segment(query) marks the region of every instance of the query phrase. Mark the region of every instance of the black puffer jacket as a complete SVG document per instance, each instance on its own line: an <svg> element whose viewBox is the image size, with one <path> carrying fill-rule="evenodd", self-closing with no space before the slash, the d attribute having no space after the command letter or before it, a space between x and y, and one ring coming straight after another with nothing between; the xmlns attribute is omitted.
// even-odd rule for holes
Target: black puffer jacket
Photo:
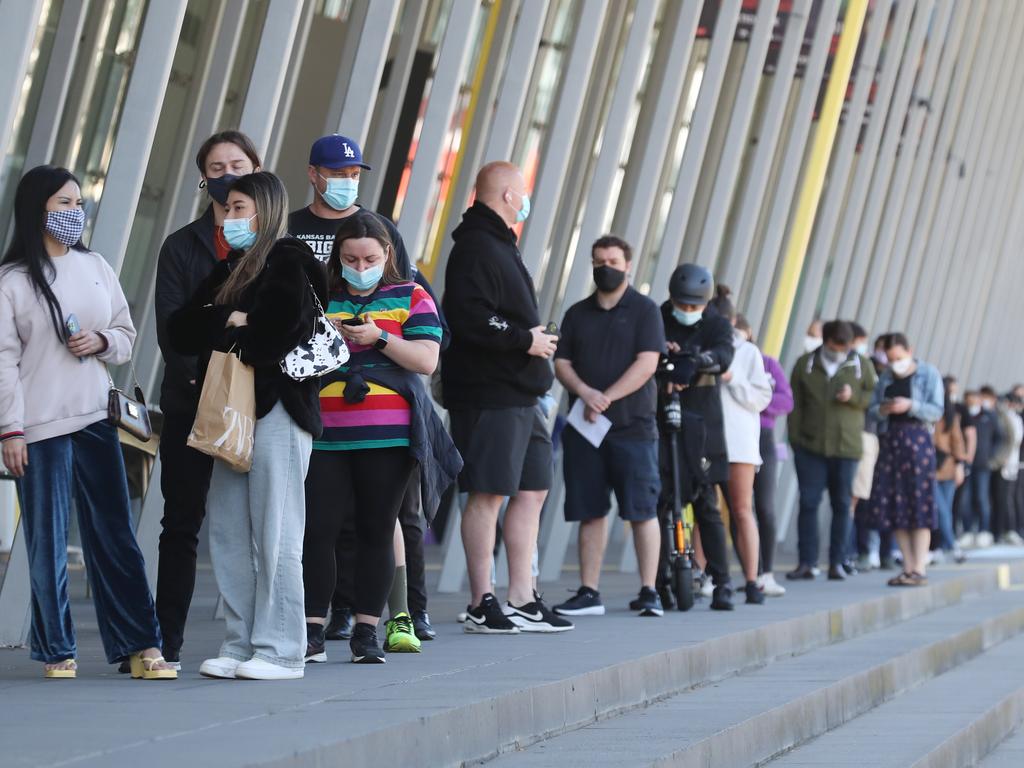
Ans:
<svg viewBox="0 0 1024 768"><path fill-rule="evenodd" d="M213 209L211 204L201 217L169 235L161 247L158 259L155 292L155 306L158 342L165 364L159 402L162 412L191 416L195 414L199 392L197 384L197 363L195 355L184 355L178 352L170 340L167 326L170 316L185 305L218 264L214 243L215 233Z"/></svg>
<svg viewBox="0 0 1024 768"><path fill-rule="evenodd" d="M451 330L452 343L443 355L441 372L444 404L446 408L499 408L532 406L549 389L553 381L553 369L548 361L527 353L532 344L530 329L541 325L533 281L523 262L516 243L516 235L498 214L482 203L476 202L463 215L462 223L452 232L455 242L447 265L443 309Z"/></svg>
<svg viewBox="0 0 1024 768"><path fill-rule="evenodd" d="M325 270L304 241L289 237L279 240L273 247L262 272L234 306L215 305L215 295L243 254L233 251L227 261L217 265L186 306L171 315L168 324L169 339L178 353L198 356L200 388L212 350L227 352L234 346L239 350L241 360L255 368L256 418L262 418L280 401L297 424L318 439L322 431L319 402L319 379L296 382L281 371L279 364L285 355L311 335L317 312L310 288L311 283L323 307L327 304L328 294ZM247 325L241 328L225 328L227 320L232 311L248 312Z"/></svg>

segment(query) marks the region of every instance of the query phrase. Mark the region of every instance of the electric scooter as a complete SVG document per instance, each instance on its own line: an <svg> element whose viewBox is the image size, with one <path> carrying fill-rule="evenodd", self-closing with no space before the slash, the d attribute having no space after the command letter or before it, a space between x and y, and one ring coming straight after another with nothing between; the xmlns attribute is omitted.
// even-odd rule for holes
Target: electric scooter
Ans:
<svg viewBox="0 0 1024 768"><path fill-rule="evenodd" d="M665 609L676 607L681 611L688 611L694 603L693 557L692 536L694 520L692 504L682 502L678 436L682 431L682 411L679 393L674 392L668 396L664 406L664 429L669 437L672 487L670 495L671 507L662 511L661 517L662 533L661 539L662 553L658 578L658 592Z"/></svg>

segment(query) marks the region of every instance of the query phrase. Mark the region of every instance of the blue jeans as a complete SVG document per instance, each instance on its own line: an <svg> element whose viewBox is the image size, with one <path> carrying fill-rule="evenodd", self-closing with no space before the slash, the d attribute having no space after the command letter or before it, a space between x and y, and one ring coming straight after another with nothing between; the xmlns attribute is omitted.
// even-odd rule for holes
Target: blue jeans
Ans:
<svg viewBox="0 0 1024 768"><path fill-rule="evenodd" d="M962 508L961 512L963 529L965 533L989 531L991 519L991 469L974 467L967 478L962 499Z"/></svg>
<svg viewBox="0 0 1024 768"><path fill-rule="evenodd" d="M955 547L955 536L953 528L953 502L956 489L956 484L955 480L936 481L935 497L937 509L938 527L940 538L940 547L945 552L951 552Z"/></svg>
<svg viewBox="0 0 1024 768"><path fill-rule="evenodd" d="M851 520L852 486L859 460L824 456L794 447L794 460L799 486L798 544L799 560L801 565L813 566L817 564L819 552L818 510L824 491L828 490L832 511L829 553L829 563L834 566L842 563L845 558Z"/></svg>
<svg viewBox="0 0 1024 768"><path fill-rule="evenodd" d="M22 526L29 559L32 596L31 656L48 664L76 657L77 649L68 596L67 541L72 502L77 511L85 562L92 591L99 630L108 663L116 663L134 653L153 647L161 648L161 639L141 554L134 537L124 464L116 429L104 420L70 434L28 444L29 463L25 475L17 483L22 515Z"/></svg>

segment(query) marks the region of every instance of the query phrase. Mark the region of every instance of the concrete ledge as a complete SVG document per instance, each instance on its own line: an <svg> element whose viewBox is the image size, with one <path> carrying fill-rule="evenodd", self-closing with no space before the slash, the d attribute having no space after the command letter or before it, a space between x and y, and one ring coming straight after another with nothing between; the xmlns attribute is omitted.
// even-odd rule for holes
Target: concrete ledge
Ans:
<svg viewBox="0 0 1024 768"><path fill-rule="evenodd" d="M913 764L911 768L949 768L953 766L975 766L983 758L996 748L1011 734L1024 723L1024 686L1005 697L964 728L953 734L934 750Z"/></svg>
<svg viewBox="0 0 1024 768"><path fill-rule="evenodd" d="M260 766L321 768L337 758L339 747L344 749L348 764L360 765L388 754L390 759L422 765L454 765L483 760L665 698L764 665L776 659L799 654L872 631L960 602L965 596L992 591L1024 577L1024 562L970 571L949 580L918 589L890 590L877 598L831 610L822 611L620 663L569 678L522 689L455 708L402 721L370 733L265 762ZM798 733L784 745L766 754L763 759L844 722L845 713L863 711L849 701L882 701L908 684L909 679L889 663L862 679L860 675L823 697L829 716L802 736ZM985 631L973 630L935 645L917 669L960 663L1024 626L1024 610L995 621ZM810 702L788 713L802 726L814 723ZM734 748L723 739L719 748Z"/></svg>

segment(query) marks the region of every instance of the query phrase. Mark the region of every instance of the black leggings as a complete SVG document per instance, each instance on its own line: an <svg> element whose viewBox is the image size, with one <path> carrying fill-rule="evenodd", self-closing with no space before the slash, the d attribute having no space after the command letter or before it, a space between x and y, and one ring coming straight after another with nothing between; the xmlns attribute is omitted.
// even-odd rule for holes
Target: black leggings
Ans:
<svg viewBox="0 0 1024 768"><path fill-rule="evenodd" d="M753 495L754 507L758 525L760 542L761 572L770 573L773 569L776 535L776 518L775 514L777 487L777 459L774 435L774 430L761 428L760 449L762 464L754 479Z"/></svg>
<svg viewBox="0 0 1024 768"><path fill-rule="evenodd" d="M303 563L306 615L310 617L326 617L337 580L335 545L348 515L353 520L356 535L354 581L354 608L356 613L378 617L382 615L392 584L395 568L393 538L399 510L415 463L406 447L348 451L313 451L306 480L306 520Z"/></svg>

